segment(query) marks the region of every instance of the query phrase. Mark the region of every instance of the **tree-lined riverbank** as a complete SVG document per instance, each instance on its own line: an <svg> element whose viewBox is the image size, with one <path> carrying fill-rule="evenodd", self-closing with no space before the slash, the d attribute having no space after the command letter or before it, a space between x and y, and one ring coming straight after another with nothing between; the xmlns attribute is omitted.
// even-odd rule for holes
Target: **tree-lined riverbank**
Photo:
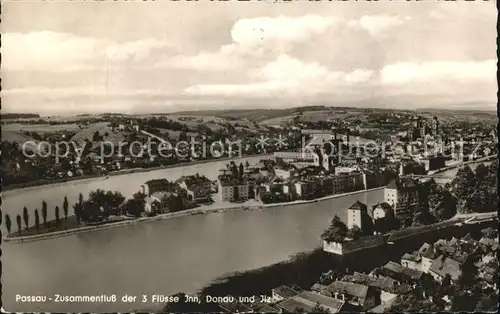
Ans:
<svg viewBox="0 0 500 314"><path fill-rule="evenodd" d="M228 207L216 208L197 208L176 212L163 214L152 217L144 217L133 219L129 219L117 217L115 221L108 221L98 225L92 226L81 226L75 225L75 227L71 229L56 231L33 235L25 236L5 236L3 240L7 243L21 243L72 235L77 233L95 231L123 226L127 226L141 222L156 221L193 215L227 212L226 211L234 210L251 210L290 206L297 205L315 203L332 199L375 191L383 189L383 186L368 190L364 190L341 194L327 196L313 200L297 201L274 204L263 204L250 206L238 205ZM55 223L55 221L51 221L47 223ZM71 217L69 218L73 220L75 218Z"/></svg>

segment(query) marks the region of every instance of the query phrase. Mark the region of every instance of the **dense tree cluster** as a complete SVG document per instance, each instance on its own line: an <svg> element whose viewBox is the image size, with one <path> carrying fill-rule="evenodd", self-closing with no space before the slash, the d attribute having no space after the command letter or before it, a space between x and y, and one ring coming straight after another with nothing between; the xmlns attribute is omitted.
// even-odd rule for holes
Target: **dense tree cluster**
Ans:
<svg viewBox="0 0 500 314"><path fill-rule="evenodd" d="M329 227L321 234L321 239L328 242L342 242L348 234L349 231L347 227L340 219L337 215L335 215L331 222Z"/></svg>
<svg viewBox="0 0 500 314"><path fill-rule="evenodd" d="M450 191L457 200L457 211L461 213L478 212L488 212L498 210L498 192L497 188L498 160L496 160L487 166L482 164L478 165L474 171L468 166L459 169L456 176L451 183L450 187Z"/></svg>

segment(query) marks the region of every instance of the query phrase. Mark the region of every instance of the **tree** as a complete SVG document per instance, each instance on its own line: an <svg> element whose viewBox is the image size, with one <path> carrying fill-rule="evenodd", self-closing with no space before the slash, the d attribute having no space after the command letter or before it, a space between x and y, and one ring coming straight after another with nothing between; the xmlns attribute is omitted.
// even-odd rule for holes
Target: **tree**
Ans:
<svg viewBox="0 0 500 314"><path fill-rule="evenodd" d="M497 312L498 310L498 295L494 293L480 297L475 310L477 311L484 312Z"/></svg>
<svg viewBox="0 0 500 314"><path fill-rule="evenodd" d="M81 219L81 205L78 203L74 204L73 205L74 215L76 219L77 223L77 225L80 225Z"/></svg>
<svg viewBox="0 0 500 314"><path fill-rule="evenodd" d="M136 217L139 217L144 210L144 201L140 199L128 199L125 205L125 209L127 212L127 213Z"/></svg>
<svg viewBox="0 0 500 314"><path fill-rule="evenodd" d="M457 294L452 296L451 303L452 303L451 307L451 311L456 312L474 312L474 311L476 307L476 299L473 297L474 296L466 291L459 291Z"/></svg>
<svg viewBox="0 0 500 314"><path fill-rule="evenodd" d="M35 219L35 224L37 231L38 233L39 231L40 222L38 209L35 209L34 213Z"/></svg>
<svg viewBox="0 0 500 314"><path fill-rule="evenodd" d="M29 216L28 211L26 207L24 207L23 210L23 219L25 224L25 228L27 229L29 225Z"/></svg>
<svg viewBox="0 0 500 314"><path fill-rule="evenodd" d="M11 225L12 223L9 215L7 214L5 214L5 224L9 235L11 232Z"/></svg>
<svg viewBox="0 0 500 314"><path fill-rule="evenodd" d="M338 216L339 215L335 215L331 222L330 226L321 234L321 238L325 241L330 242L334 241L337 242L342 242L347 234L348 229L346 225L342 222Z"/></svg>
<svg viewBox="0 0 500 314"><path fill-rule="evenodd" d="M186 131L181 131L179 135L179 141L184 141L185 143L188 139Z"/></svg>
<svg viewBox="0 0 500 314"><path fill-rule="evenodd" d="M233 161L231 161L231 170L232 178L235 179L239 178L238 169L238 167L237 167L235 162Z"/></svg>
<svg viewBox="0 0 500 314"><path fill-rule="evenodd" d="M21 216L18 214L16 217L16 221L18 229L18 233L21 234Z"/></svg>
<svg viewBox="0 0 500 314"><path fill-rule="evenodd" d="M59 225L60 221L59 211L59 207L57 205L55 208L55 217L56 225Z"/></svg>
<svg viewBox="0 0 500 314"><path fill-rule="evenodd" d="M451 192L454 194L458 201L458 212L465 213L470 211L470 207L473 202L472 195L474 192L476 184L476 179L474 173L469 166L458 169L457 174L451 183Z"/></svg>
<svg viewBox="0 0 500 314"><path fill-rule="evenodd" d="M435 217L439 220L446 220L452 218L457 212L457 199L447 190L442 189L439 193L435 198L433 198L434 202L431 206L431 211Z"/></svg>
<svg viewBox="0 0 500 314"><path fill-rule="evenodd" d="M69 206L67 197L65 195L63 203L63 208L65 219L66 220L67 220L68 214L68 206Z"/></svg>
<svg viewBox="0 0 500 314"><path fill-rule="evenodd" d="M355 240L360 238L362 231L359 226L355 225L350 229L349 229L347 233L347 237L348 237Z"/></svg>
<svg viewBox="0 0 500 314"><path fill-rule="evenodd" d="M44 224L44 226L46 226L47 220L47 204L44 200L42 203L42 217Z"/></svg>
<svg viewBox="0 0 500 314"><path fill-rule="evenodd" d="M241 180L243 176L244 171L244 167L242 162L240 162L239 169L239 179Z"/></svg>

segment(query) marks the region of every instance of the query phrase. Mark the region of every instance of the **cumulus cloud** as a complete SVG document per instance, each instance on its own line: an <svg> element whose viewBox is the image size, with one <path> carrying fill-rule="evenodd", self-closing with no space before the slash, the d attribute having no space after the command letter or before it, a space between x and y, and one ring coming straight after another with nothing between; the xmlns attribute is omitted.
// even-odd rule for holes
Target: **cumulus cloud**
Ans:
<svg viewBox="0 0 500 314"><path fill-rule="evenodd" d="M294 44L307 41L322 34L330 27L338 22L337 18L315 15L307 15L299 17L293 17L281 16L272 18L268 17L263 17L240 19L233 24L231 31L232 43L221 46L217 51L209 52L203 51L195 55L177 55L169 59L159 62L154 66L162 68L172 68L217 71L240 69L253 61L264 57L268 54L278 54L286 52L292 48Z"/></svg>
<svg viewBox="0 0 500 314"><path fill-rule="evenodd" d="M495 80L497 60L491 59L492 60L460 62L444 61L435 61L419 63L402 62L388 65L381 69L380 74L381 82L385 84L403 84L411 82L430 82L438 80L451 80L464 82L486 80L488 81Z"/></svg>
<svg viewBox="0 0 500 314"><path fill-rule="evenodd" d="M231 36L234 42L240 45L254 47L270 42L292 42L303 41L322 34L337 21L334 17L328 17L317 15L306 15L299 17L294 17L280 16L275 18L265 17L242 19L238 20L233 26L231 32Z"/></svg>
<svg viewBox="0 0 500 314"><path fill-rule="evenodd" d="M8 70L35 70L64 71L89 68L91 66L86 61L103 55L104 49L108 42L92 38L84 37L63 33L58 33L50 31L38 31L40 32L22 33L8 33L2 34L2 67Z"/></svg>
<svg viewBox="0 0 500 314"><path fill-rule="evenodd" d="M411 19L410 17L404 17L396 15L390 15L381 14L377 15L365 15L358 19L349 21L348 25L352 27L358 27L363 29L367 31L370 35L375 36L381 35L386 31L403 24L407 21Z"/></svg>
<svg viewBox="0 0 500 314"><path fill-rule="evenodd" d="M348 73L341 71L333 71L322 65L316 62L307 63L285 54L279 56L276 60L267 64L258 70L250 72L251 77L260 81L248 84L220 84L196 85L188 88L184 91L189 94L206 95L252 95L269 96L277 92L284 94L298 96L310 95L316 93L327 92L333 88L344 85L365 82L369 80L373 75L373 71L361 69L358 69Z"/></svg>

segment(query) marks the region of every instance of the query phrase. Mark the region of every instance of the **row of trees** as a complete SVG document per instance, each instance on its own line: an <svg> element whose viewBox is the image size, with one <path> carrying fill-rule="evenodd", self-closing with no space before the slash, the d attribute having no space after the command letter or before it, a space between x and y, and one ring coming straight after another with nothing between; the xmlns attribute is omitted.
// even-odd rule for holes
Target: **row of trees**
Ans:
<svg viewBox="0 0 500 314"><path fill-rule="evenodd" d="M16 215L16 221L18 229L19 234L23 233L22 232L22 221L24 221L25 230L29 228L30 215L27 208L25 207L23 208L22 219L20 214ZM47 210L48 212L47 203L43 200L41 210L44 228L47 226ZM38 209L35 209L34 212L35 226L38 232L40 228L40 215ZM5 223L8 233L10 234L12 230L12 222L10 216L7 214L5 214ZM68 209L69 205L68 202L67 197L64 197L63 206L64 219L67 220L68 216ZM60 216L60 210L59 206L55 206L55 222L56 226L60 225L61 221Z"/></svg>
<svg viewBox="0 0 500 314"><path fill-rule="evenodd" d="M111 214L118 215L122 215L122 210L120 206L125 201L125 197L120 192L104 191L99 189L90 193L87 200L83 200L83 196L80 192L78 202L73 205L74 213L78 226L82 221L86 223L94 222L98 222L110 216ZM28 209L24 206L22 213L22 217L20 214L16 215L16 221L19 234L22 234L22 224L23 220L25 229L30 228L30 217ZM48 209L47 202L43 201L41 208L41 216L43 223L43 227L47 227L51 224L47 220ZM54 212L55 217L53 226L61 227L62 223L60 207L55 205ZM64 220L68 220L69 208L69 203L67 197L64 197L62 205ZM40 214L38 208L34 210L34 225L37 231L40 232ZM12 221L9 215L5 213L5 224L9 235L12 230ZM143 211L143 203L142 208Z"/></svg>

